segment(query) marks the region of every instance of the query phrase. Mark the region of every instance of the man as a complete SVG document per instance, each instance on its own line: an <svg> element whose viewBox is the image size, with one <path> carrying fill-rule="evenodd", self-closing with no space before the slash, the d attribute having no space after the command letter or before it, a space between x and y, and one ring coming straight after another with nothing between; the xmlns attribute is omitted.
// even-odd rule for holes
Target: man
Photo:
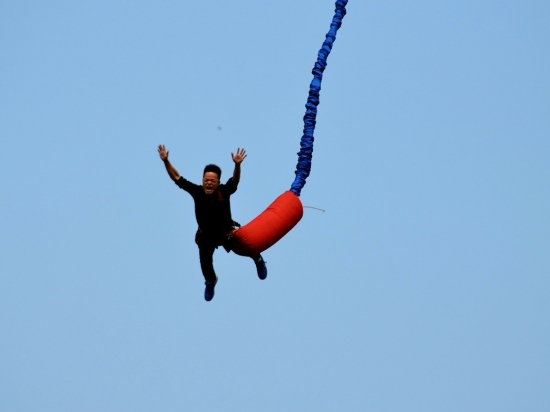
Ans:
<svg viewBox="0 0 550 412"><path fill-rule="evenodd" d="M204 168L202 186L192 183L180 176L168 159L169 154L164 145L158 145L158 151L159 155L164 164L170 178L182 189L188 192L193 198L195 206L195 214L198 225L195 241L199 249L200 263L206 286L204 296L206 301L210 301L214 296L215 286L218 280L213 267L213 255L218 246L223 246L228 253L231 249L231 240L229 236L238 224L232 220L230 204L230 197L237 189L241 173L241 164L247 156L244 149L238 148L236 154L230 153L235 164L233 175L225 184L220 184L221 170L217 165L209 164ZM263 281L267 275L267 268L261 255L251 257L256 265L258 277Z"/></svg>

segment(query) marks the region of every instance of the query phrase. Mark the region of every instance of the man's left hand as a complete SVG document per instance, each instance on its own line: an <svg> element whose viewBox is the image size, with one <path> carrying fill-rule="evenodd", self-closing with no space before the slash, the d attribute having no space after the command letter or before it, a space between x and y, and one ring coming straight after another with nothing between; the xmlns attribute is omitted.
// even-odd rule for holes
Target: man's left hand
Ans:
<svg viewBox="0 0 550 412"><path fill-rule="evenodd" d="M231 154L233 160L237 165L243 162L247 155L245 149L238 148L236 154L232 153Z"/></svg>

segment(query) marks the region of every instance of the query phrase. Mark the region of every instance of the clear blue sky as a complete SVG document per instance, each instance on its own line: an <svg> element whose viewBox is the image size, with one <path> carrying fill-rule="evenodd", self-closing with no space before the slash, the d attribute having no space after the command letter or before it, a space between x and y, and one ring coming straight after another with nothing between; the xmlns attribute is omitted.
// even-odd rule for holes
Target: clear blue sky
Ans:
<svg viewBox="0 0 550 412"><path fill-rule="evenodd" d="M170 181L155 150L160 142L168 147L173 164L188 180L199 181L204 164L218 162L227 178L232 168L230 152L242 146L248 150L240 186L232 201L234 219L245 224L292 184L311 70L335 9L333 0L229 1L20 1L0 2L0 412L17 411L548 411L550 407L550 32L549 1L351 1L326 70L321 94L312 171L301 197L304 204L325 209L325 213L306 208L304 218L290 234L264 254L270 272L266 281L258 281L252 261L218 250L214 258L219 280L214 301L206 304L194 235L196 229L191 198Z"/></svg>

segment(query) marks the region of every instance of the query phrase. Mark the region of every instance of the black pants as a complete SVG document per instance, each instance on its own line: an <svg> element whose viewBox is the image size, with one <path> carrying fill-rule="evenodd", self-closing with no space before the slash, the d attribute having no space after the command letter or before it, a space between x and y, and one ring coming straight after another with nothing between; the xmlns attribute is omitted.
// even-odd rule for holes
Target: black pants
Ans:
<svg viewBox="0 0 550 412"><path fill-rule="evenodd" d="M213 282L216 280L216 276L213 265L213 256L216 246L209 244L203 244L205 243L199 245L199 256L201 268L204 277L206 282Z"/></svg>
<svg viewBox="0 0 550 412"><path fill-rule="evenodd" d="M206 282L213 282L216 280L216 276L213 265L213 255L218 246L224 245L228 253L230 249L223 243L227 243L227 238L221 233L214 235L209 235L203 232L199 229L196 234L195 241L199 249L199 258L202 272Z"/></svg>
<svg viewBox="0 0 550 412"><path fill-rule="evenodd" d="M228 253L231 251L231 244L228 238L222 236L213 238L205 236L198 231L195 240L198 246L201 269L206 282L214 282L216 279L216 274L213 265L213 255L218 246L223 246ZM254 260L256 260L261 256L258 255L250 258Z"/></svg>

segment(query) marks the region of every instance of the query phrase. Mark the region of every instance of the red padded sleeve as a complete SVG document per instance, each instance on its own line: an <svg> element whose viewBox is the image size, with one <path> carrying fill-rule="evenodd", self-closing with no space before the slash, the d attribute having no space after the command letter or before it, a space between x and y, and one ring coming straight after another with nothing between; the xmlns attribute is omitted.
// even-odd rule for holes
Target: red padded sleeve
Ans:
<svg viewBox="0 0 550 412"><path fill-rule="evenodd" d="M303 206L298 196L291 192L287 191L281 195L263 212L253 220L233 233L233 243L232 250L236 253L243 256L254 256L264 251L273 245L291 230L301 219L303 215Z"/></svg>

